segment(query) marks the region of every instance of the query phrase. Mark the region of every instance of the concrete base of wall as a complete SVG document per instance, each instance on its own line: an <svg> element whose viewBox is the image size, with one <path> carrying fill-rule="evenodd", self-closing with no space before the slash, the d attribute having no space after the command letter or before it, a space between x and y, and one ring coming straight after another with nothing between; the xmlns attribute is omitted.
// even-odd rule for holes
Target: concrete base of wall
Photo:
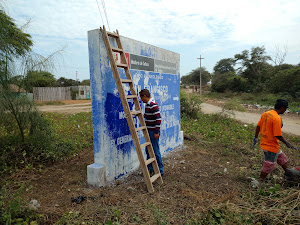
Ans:
<svg viewBox="0 0 300 225"><path fill-rule="evenodd" d="M90 185L97 187L104 186L106 183L106 169L104 165L96 163L94 163L92 164L87 166L87 183Z"/></svg>

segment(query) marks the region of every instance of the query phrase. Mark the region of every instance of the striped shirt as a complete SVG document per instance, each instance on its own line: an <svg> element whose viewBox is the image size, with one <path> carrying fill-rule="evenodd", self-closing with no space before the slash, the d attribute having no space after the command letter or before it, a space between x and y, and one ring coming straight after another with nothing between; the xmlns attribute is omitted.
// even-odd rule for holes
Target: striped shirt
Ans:
<svg viewBox="0 0 300 225"><path fill-rule="evenodd" d="M145 107L145 112L144 116L147 128L150 131L154 131L154 133L159 133L160 131L161 117L158 104L157 103L152 97L146 104Z"/></svg>

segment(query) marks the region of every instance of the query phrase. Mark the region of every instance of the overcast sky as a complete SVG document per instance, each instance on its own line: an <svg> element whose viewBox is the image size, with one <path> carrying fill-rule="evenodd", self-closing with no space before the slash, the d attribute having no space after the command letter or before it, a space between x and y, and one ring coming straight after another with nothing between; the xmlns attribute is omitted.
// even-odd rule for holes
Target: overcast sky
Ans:
<svg viewBox="0 0 300 225"><path fill-rule="evenodd" d="M98 0L103 20L101 18L96 0L3 0L6 11L20 27L31 18L30 26L25 30L32 35L34 42L33 50L45 56L67 45L63 56L63 60L53 73L57 78L62 77L76 79L76 70L79 80L89 79L89 65L88 54L87 31L99 28L104 24L108 27L102 5L105 1L108 23L111 31L118 29L121 35L179 53L181 60L181 76L185 75L199 67L199 55L203 57L202 64L209 72L213 72L213 68L220 59L231 58L236 54L255 47L264 45L268 53L272 56L277 45L282 49L287 48L288 52L285 62L292 64L300 64L300 0L211 0L207 1L197 0L186 0L182 1L168 0Z"/></svg>

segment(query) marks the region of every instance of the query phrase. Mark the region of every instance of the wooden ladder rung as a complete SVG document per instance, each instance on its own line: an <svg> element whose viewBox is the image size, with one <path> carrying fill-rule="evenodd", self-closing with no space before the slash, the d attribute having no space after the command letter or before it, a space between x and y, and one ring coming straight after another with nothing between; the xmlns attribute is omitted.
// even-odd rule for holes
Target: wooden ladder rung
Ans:
<svg viewBox="0 0 300 225"><path fill-rule="evenodd" d="M116 66L119 67L124 68L128 68L128 65L126 64L116 63Z"/></svg>
<svg viewBox="0 0 300 225"><path fill-rule="evenodd" d="M134 82L130 79L121 79L121 82L124 83L131 83Z"/></svg>
<svg viewBox="0 0 300 225"><path fill-rule="evenodd" d="M132 111L130 112L132 116L133 114L134 116L138 115L142 113L141 111Z"/></svg>
<svg viewBox="0 0 300 225"><path fill-rule="evenodd" d="M115 48L112 47L112 51L121 53L124 52L123 49Z"/></svg>
<svg viewBox="0 0 300 225"><path fill-rule="evenodd" d="M155 158L151 158L147 160L146 160L145 164L146 162L146 165L148 165L155 161Z"/></svg>
<svg viewBox="0 0 300 225"><path fill-rule="evenodd" d="M146 126L142 126L138 128L136 128L136 131L138 131L146 129Z"/></svg>
<svg viewBox="0 0 300 225"><path fill-rule="evenodd" d="M151 183L152 183L156 180L162 175L160 174L157 174L153 175L150 179Z"/></svg>
<svg viewBox="0 0 300 225"><path fill-rule="evenodd" d="M143 148L151 144L151 142L145 142L145 143L140 145L141 148Z"/></svg>
<svg viewBox="0 0 300 225"><path fill-rule="evenodd" d="M137 95L127 95L126 98L128 99L132 99L137 98Z"/></svg>
<svg viewBox="0 0 300 225"><path fill-rule="evenodd" d="M106 31L107 35L111 37L117 38L120 36L116 33Z"/></svg>

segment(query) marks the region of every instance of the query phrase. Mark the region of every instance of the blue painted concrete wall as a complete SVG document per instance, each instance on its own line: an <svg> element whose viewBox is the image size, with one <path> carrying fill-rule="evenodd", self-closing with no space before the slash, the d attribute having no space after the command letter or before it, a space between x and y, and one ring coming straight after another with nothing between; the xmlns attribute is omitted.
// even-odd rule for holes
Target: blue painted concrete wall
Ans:
<svg viewBox="0 0 300 225"><path fill-rule="evenodd" d="M88 36L92 101L94 144L94 158L95 164L105 165L107 181L111 181L131 171L139 166L138 159L123 109L110 65L100 31L97 29L88 32ZM161 153L171 150L183 144L183 137L180 127L180 58L179 54L172 52L147 44L127 38L121 37L122 44L127 55L130 59L131 73L137 92L145 88L149 89L152 95L158 103L160 107L162 118L160 142ZM141 130L139 134L141 144L145 141ZM121 77L125 78L124 70L119 69ZM134 117L137 126L140 121ZM129 87L125 87L125 91L129 93ZM141 100L140 103L143 111L144 105ZM134 104L129 101L131 110ZM116 46L114 40L112 40L113 46ZM116 61L120 57L116 55Z"/></svg>

